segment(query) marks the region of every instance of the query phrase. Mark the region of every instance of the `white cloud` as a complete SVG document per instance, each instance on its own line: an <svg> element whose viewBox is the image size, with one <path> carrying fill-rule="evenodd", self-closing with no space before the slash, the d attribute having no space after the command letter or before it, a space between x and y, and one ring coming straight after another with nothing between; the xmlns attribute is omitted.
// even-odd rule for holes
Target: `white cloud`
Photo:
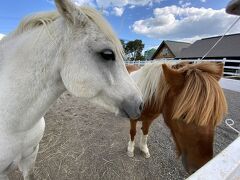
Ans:
<svg viewBox="0 0 240 180"><path fill-rule="evenodd" d="M135 5L128 6L130 7L128 8L132 9L136 7Z"/></svg>
<svg viewBox="0 0 240 180"><path fill-rule="evenodd" d="M180 0L179 3L180 6L181 4L181 7L186 8L184 7L189 7L191 4L191 2L185 2L184 0Z"/></svg>
<svg viewBox="0 0 240 180"><path fill-rule="evenodd" d="M114 7L112 13L117 16L122 16L123 12L124 12L124 8Z"/></svg>
<svg viewBox="0 0 240 180"><path fill-rule="evenodd" d="M200 39L205 38L207 37L204 35L199 35L201 36L198 35L196 36L195 36L188 38L174 39L177 41L187 42L192 43Z"/></svg>
<svg viewBox="0 0 240 180"><path fill-rule="evenodd" d="M96 8L97 7L101 9L105 9L111 7L118 7L118 8L127 6L131 9L136 7L137 6L153 5L153 3L159 3L166 0L72 0L76 5L83 6L81 5L91 6ZM53 4L54 4L54 0L46 0L48 3Z"/></svg>
<svg viewBox="0 0 240 180"><path fill-rule="evenodd" d="M148 5L150 6L154 4L152 3L159 3L165 0L72 0L76 5L81 6L90 6L100 10L105 15L113 14L117 16L121 16L123 13L126 6L131 9L135 8L137 6L143 6ZM54 4L54 0L45 0L49 3Z"/></svg>
<svg viewBox="0 0 240 180"><path fill-rule="evenodd" d="M80 6L85 5L86 6L90 6L94 7L95 6L93 0L73 0L73 2L76 2L74 3Z"/></svg>
<svg viewBox="0 0 240 180"><path fill-rule="evenodd" d="M204 3L207 1L205 0L199 0Z"/></svg>
<svg viewBox="0 0 240 180"><path fill-rule="evenodd" d="M139 6L143 6L154 3L155 2L160 2L164 0L110 0L112 1L106 0L96 0L97 4L99 7L103 7L106 8L111 6L118 7L123 7L128 5L130 6L134 5Z"/></svg>
<svg viewBox="0 0 240 180"><path fill-rule="evenodd" d="M86 5L84 6L90 6L95 7L94 0L72 0L76 5L80 6L84 5L82 6ZM45 0L48 2L52 4L54 4L54 0Z"/></svg>
<svg viewBox="0 0 240 180"><path fill-rule="evenodd" d="M5 35L4 34L0 34L0 41Z"/></svg>
<svg viewBox="0 0 240 180"><path fill-rule="evenodd" d="M167 7L154 9L154 17L146 19L136 21L131 27L134 32L144 35L148 37L156 38L160 39L169 39L178 40L185 39L193 40L199 37L211 36L216 35L222 34L233 22L236 18L236 17L226 14L224 9L216 10L210 8L208 9L204 8L186 7L169 6ZM235 33L240 31L240 23L238 23L231 32Z"/></svg>
<svg viewBox="0 0 240 180"><path fill-rule="evenodd" d="M107 10L103 9L99 11L103 13L102 14L106 15L107 16L110 14Z"/></svg>

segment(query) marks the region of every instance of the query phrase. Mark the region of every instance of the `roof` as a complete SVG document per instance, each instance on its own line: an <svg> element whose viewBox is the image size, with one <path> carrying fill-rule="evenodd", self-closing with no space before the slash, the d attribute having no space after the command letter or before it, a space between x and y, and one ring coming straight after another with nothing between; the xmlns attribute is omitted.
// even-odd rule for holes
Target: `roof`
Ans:
<svg viewBox="0 0 240 180"><path fill-rule="evenodd" d="M238 34L233 34L224 36L224 38L217 45L206 57L207 58L213 58L236 57L240 57L240 33ZM205 38L197 41L187 48L182 50L182 51L179 56L175 57L178 58L200 58L204 56L210 48L212 48L215 43L222 37L218 36L216 37Z"/></svg>
<svg viewBox="0 0 240 180"><path fill-rule="evenodd" d="M184 42L173 41L165 40L166 41L162 41L162 42L154 54L153 54L152 58L153 60L162 48L165 44L173 54L175 56L179 56L181 51L183 51L181 50L188 47L192 44Z"/></svg>

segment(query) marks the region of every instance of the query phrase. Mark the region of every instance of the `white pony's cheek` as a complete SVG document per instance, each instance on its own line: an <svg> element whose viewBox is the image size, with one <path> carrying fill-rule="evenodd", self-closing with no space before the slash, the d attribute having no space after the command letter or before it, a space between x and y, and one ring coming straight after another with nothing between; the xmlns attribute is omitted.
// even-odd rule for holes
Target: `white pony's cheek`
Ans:
<svg viewBox="0 0 240 180"><path fill-rule="evenodd" d="M71 93L77 97L86 98L90 98L94 97L97 93L94 91L93 91L91 87L88 88L85 86L81 84L83 83L79 82L73 83L75 82L72 83L67 85L66 86L67 90L71 92Z"/></svg>
<svg viewBox="0 0 240 180"><path fill-rule="evenodd" d="M64 85L68 91L77 97L86 98L91 98L95 96L99 91L94 85L93 81L88 81L89 78L87 78L87 73L84 74L86 75L83 75L79 73L75 73L71 71L63 70L61 73L62 80ZM76 75L77 74L79 75Z"/></svg>
<svg viewBox="0 0 240 180"><path fill-rule="evenodd" d="M102 98L95 98L89 101L92 103L100 106L106 110L115 114L116 115L118 115L120 110L119 109L119 108L113 105L111 105L107 103L104 102Z"/></svg>
<svg viewBox="0 0 240 180"><path fill-rule="evenodd" d="M119 106L122 96L116 94L112 92L112 88L111 85L115 83L114 77L110 74L107 79L102 78L104 77L97 76L93 73L89 74L89 69L85 68L81 69L81 71L79 71L79 67L75 66L68 66L70 67L66 67L60 72L62 79L63 83L66 89L75 96L88 99L90 102L96 104L113 113L118 114L119 114ZM100 74L102 73L97 73Z"/></svg>

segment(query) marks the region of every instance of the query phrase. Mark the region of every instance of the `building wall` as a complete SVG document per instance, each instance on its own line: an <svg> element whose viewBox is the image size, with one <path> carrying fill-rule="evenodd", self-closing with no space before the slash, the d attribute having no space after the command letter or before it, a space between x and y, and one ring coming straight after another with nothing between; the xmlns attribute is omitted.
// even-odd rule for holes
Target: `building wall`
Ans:
<svg viewBox="0 0 240 180"><path fill-rule="evenodd" d="M160 50L156 56L155 55L155 59L166 58L175 58L175 56L174 56L166 45L164 45Z"/></svg>

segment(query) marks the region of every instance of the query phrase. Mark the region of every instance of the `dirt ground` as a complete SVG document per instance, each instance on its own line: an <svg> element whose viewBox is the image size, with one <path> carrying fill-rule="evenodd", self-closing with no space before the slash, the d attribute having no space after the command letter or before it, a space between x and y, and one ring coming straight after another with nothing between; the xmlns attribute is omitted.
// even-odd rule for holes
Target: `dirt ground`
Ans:
<svg viewBox="0 0 240 180"><path fill-rule="evenodd" d="M149 142L148 142L151 155L150 159L145 159L137 147L134 158L130 158L126 155L126 151L129 135L129 120L114 116L113 114L80 99L74 97L65 92L50 109L45 117L46 123L46 127L45 134L41 142L34 172L35 179L44 180L79 180L94 180L101 179L112 180L125 179L138 180L147 179L152 180L159 179L163 180L166 179L177 180L186 178L188 175L183 168L180 160L176 160L175 149L175 145L168 129L164 123L160 118L154 121L150 131ZM214 147L215 155L221 151L237 137L237 135L223 123L217 128ZM238 93L226 90L225 92L229 105L229 113L228 118L235 119L235 128L240 129L240 94ZM17 180L22 179L21 173L17 170L10 175L10 180ZM137 130L140 132L140 125ZM140 139L138 134L137 142Z"/></svg>

